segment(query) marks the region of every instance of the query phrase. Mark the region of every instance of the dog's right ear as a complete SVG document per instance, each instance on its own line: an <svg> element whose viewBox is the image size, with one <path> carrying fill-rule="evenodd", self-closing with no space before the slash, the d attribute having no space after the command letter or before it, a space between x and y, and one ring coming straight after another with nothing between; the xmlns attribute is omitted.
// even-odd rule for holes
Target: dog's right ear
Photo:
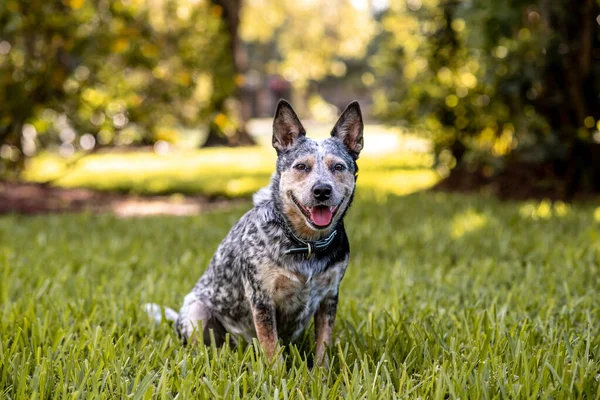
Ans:
<svg viewBox="0 0 600 400"><path fill-rule="evenodd" d="M289 103L282 98L278 103L274 118L272 143L278 154L291 148L292 148L298 139L306 135L306 133L298 117Z"/></svg>

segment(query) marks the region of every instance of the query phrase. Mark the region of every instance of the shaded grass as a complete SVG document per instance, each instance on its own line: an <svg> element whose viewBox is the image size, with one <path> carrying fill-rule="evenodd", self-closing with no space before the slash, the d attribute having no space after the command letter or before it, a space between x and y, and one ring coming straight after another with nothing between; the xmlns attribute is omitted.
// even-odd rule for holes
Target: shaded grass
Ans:
<svg viewBox="0 0 600 400"><path fill-rule="evenodd" d="M426 192L400 197L389 192L365 189L359 178L359 193L347 222L353 252L350 266L342 284L335 345L329 352L332 362L330 370L309 368L313 345L310 333L284 351L285 361L269 366L254 344L236 350L181 346L168 323L155 326L141 310L141 304L150 301L178 307L207 264L217 244L249 205L188 218L167 217L121 220L111 216L73 215L34 217L0 216L0 397L5 398L231 398L370 398L600 398L598 381L600 342L599 316L600 212L592 207L542 203L502 203L484 198Z"/></svg>

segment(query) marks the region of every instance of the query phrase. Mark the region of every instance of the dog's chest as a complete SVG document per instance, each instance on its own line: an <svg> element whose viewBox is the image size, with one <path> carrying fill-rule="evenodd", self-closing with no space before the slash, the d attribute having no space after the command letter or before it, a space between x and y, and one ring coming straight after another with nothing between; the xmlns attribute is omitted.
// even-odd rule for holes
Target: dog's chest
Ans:
<svg viewBox="0 0 600 400"><path fill-rule="evenodd" d="M295 268L291 267L285 268L277 266L267 267L262 275L262 282L265 288L273 300L279 313L285 314L288 320L296 320L312 316L316 310L319 303L327 293L336 291L342 275L342 264L335 264L321 272L313 274L304 272L301 268Z"/></svg>

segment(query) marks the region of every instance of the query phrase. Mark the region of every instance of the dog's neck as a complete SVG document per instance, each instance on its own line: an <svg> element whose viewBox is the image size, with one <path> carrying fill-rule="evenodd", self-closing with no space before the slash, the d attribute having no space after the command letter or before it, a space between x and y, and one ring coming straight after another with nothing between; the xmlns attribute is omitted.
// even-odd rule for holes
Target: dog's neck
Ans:
<svg viewBox="0 0 600 400"><path fill-rule="evenodd" d="M286 255L301 254L305 254L307 258L311 258L314 253L327 250L332 243L333 243L335 238L338 234L337 228L331 231L329 236L321 240L313 241L306 241L298 237L292 232L290 232L293 239L298 245L298 247L293 247L284 252Z"/></svg>

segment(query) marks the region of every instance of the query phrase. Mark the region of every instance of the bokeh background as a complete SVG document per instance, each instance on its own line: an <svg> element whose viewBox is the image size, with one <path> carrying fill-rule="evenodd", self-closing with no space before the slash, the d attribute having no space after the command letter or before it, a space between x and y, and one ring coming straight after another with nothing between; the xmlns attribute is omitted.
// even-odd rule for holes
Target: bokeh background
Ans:
<svg viewBox="0 0 600 400"><path fill-rule="evenodd" d="M456 399L527 398L600 399L600 79L600 0L0 0L0 398L86 398ZM250 195L268 182L276 162L271 144L272 116L278 98L290 99L311 137L327 137L341 110L352 100L359 100L366 122L355 201L345 221L353 255L342 283L329 369L311 368L315 345L311 327L270 366L257 342L234 349L182 345L169 323L155 324L141 308L148 302L177 308L207 266L222 238L251 206Z"/></svg>
<svg viewBox="0 0 600 400"><path fill-rule="evenodd" d="M440 189L483 192L511 198L546 198L567 200L600 192L600 8L598 0L543 1L539 0L305 0L289 2L266 0L4 0L0 5L0 175L4 180L5 205L9 182L38 182L47 187L80 187L141 194L200 194L210 197L245 197L268 181L274 154L269 147L272 114L278 98L289 99L305 122L310 136L325 136L345 104L359 99L367 122L364 184L402 193L435 185Z"/></svg>

